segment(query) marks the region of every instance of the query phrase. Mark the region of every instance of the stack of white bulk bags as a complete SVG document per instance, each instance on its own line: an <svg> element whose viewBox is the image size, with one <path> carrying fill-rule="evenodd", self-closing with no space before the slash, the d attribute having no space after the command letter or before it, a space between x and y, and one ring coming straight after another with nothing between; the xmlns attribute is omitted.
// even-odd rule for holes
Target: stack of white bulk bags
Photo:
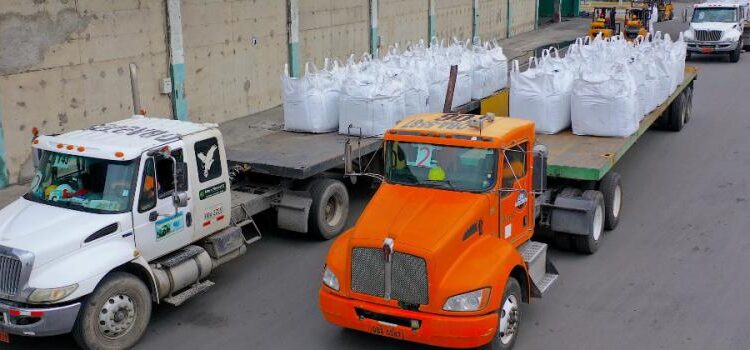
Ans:
<svg viewBox="0 0 750 350"><path fill-rule="evenodd" d="M340 93L340 83L333 72L328 70L319 71L309 64L306 64L306 74L301 78L291 78L289 74L288 65L286 65L282 79L284 118L284 130L317 133L334 131L338 126L338 101Z"/></svg>

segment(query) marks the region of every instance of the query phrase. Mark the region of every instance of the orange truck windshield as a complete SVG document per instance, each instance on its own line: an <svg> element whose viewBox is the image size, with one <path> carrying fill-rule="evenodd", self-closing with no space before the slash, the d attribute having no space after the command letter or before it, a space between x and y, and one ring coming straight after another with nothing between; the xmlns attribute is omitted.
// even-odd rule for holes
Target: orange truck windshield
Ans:
<svg viewBox="0 0 750 350"><path fill-rule="evenodd" d="M492 189L496 181L498 150L479 148L472 148L430 144L389 141L386 145L386 178L389 183L427 187L435 187L448 190L467 192L482 192Z"/></svg>

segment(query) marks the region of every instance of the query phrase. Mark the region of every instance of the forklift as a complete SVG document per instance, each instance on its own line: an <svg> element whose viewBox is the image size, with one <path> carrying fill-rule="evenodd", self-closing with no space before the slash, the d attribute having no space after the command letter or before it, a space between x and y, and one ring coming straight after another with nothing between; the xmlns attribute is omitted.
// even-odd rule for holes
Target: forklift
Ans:
<svg viewBox="0 0 750 350"><path fill-rule="evenodd" d="M651 17L651 12L648 8L635 7L627 10L624 23L624 29L622 32L624 38L629 41L633 41L640 36L644 38L648 37L648 24Z"/></svg>
<svg viewBox="0 0 750 350"><path fill-rule="evenodd" d="M631 0L631 8L641 9L650 11L653 6L656 6L658 10L657 22L661 22L665 21L672 20L674 16L674 5L672 4L672 0Z"/></svg>
<svg viewBox="0 0 750 350"><path fill-rule="evenodd" d="M620 32L620 23L617 23L616 16L617 9L614 7L594 7L592 14L592 20L588 36L593 39L594 38L601 34L602 38L609 38Z"/></svg>

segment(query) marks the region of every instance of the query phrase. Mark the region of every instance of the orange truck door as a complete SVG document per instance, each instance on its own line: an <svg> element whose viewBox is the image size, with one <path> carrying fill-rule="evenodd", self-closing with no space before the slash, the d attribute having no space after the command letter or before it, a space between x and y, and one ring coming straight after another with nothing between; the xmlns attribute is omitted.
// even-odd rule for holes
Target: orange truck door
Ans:
<svg viewBox="0 0 750 350"><path fill-rule="evenodd" d="M500 236L517 246L529 239L532 233L532 222L533 218L530 211L533 195L526 190L530 188L531 174L528 153L528 142L523 142L504 149L500 155L501 159L501 179L499 228Z"/></svg>

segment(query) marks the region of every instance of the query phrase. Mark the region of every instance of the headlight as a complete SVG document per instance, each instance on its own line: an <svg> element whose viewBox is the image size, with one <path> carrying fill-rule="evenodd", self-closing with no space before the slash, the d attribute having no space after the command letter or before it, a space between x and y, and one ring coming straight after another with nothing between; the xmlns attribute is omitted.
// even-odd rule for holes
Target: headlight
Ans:
<svg viewBox="0 0 750 350"><path fill-rule="evenodd" d="M322 282L328 287L336 291L339 291L340 285L338 279L334 273L326 266L324 270L322 278Z"/></svg>
<svg viewBox="0 0 750 350"><path fill-rule="evenodd" d="M448 311L467 312L481 310L488 304L491 288L483 288L485 289L476 290L451 297L447 299L442 310Z"/></svg>
<svg viewBox="0 0 750 350"><path fill-rule="evenodd" d="M695 32L692 28L687 30L686 30L683 35L684 35L684 38L688 40L694 40L695 38Z"/></svg>
<svg viewBox="0 0 750 350"><path fill-rule="evenodd" d="M739 40L740 34L739 32L734 30L729 30L731 31L725 31L722 36L722 41L735 41Z"/></svg>
<svg viewBox="0 0 750 350"><path fill-rule="evenodd" d="M77 289L78 285L74 284L65 287L44 289L36 289L32 292L28 298L28 303L52 303L63 299L67 297L73 293Z"/></svg>

